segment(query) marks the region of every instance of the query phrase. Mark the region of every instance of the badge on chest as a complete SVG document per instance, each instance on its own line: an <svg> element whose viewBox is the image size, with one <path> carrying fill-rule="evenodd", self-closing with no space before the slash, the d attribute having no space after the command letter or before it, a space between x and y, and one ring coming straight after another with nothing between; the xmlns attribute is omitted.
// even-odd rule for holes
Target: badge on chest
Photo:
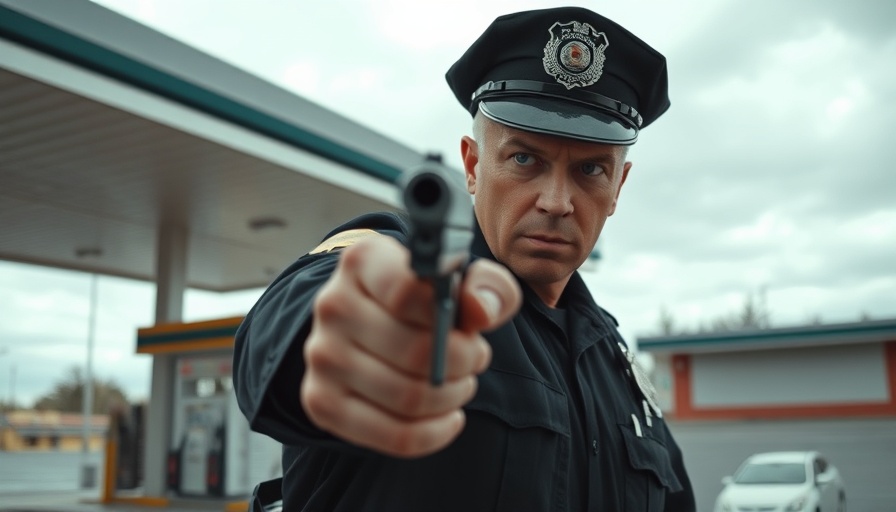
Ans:
<svg viewBox="0 0 896 512"><path fill-rule="evenodd" d="M662 412L658 404L657 393L646 371L638 361L635 356L626 346L621 343L617 343L618 347L627 363L626 373L635 383L641 392L642 396L653 410L657 417L662 417Z"/></svg>

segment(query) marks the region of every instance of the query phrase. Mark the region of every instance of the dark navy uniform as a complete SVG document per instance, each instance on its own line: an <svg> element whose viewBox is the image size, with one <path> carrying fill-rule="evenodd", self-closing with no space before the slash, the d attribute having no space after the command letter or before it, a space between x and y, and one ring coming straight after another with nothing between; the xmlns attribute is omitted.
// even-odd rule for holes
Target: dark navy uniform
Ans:
<svg viewBox="0 0 896 512"><path fill-rule="evenodd" d="M465 408L468 423L458 439L441 452L419 459L396 459L346 444L315 428L303 414L297 395L303 370L302 343L309 330L312 298L336 266L338 251L303 256L279 277L248 314L237 334L234 370L237 397L253 428L284 443L284 510L405 511L443 510L570 511L694 511L694 499L680 451L663 421L635 381L612 317L597 306L578 274L573 275L556 310L548 308L523 282L524 304L512 322L484 336L494 349L490 368L480 376L478 393ZM332 234L365 227L406 242L407 226L401 217L393 214L372 214L355 219ZM472 249L475 256L493 258L478 228Z"/></svg>
<svg viewBox="0 0 896 512"><path fill-rule="evenodd" d="M238 400L253 429L284 443L284 510L406 511L455 510L650 512L695 510L694 497L680 451L661 416L649 384L632 360L611 316L597 306L578 273L573 273L556 308L550 308L521 281L524 303L512 321L484 336L494 349L490 367L480 376L477 394L465 407L467 423L455 442L435 454L415 459L396 459L345 443L316 428L305 415L298 396L304 367L303 344L310 330L313 297L337 266L339 251L330 249L349 243L353 237L387 235L406 243L409 229L400 215L382 213L362 216L332 232L341 241L301 258L280 275L246 317L237 334L233 377ZM516 129L604 144L631 145L640 131L668 109L666 59L621 26L584 8L557 8L500 16L450 69L445 77L458 100L469 112ZM473 256L494 259L477 225Z"/></svg>

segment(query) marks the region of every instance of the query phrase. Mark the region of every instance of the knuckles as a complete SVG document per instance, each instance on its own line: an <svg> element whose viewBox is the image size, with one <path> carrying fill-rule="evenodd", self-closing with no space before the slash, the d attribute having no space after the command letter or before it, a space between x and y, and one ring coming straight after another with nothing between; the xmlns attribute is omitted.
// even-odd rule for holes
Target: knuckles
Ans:
<svg viewBox="0 0 896 512"><path fill-rule="evenodd" d="M408 370L419 376L426 374L431 363L432 345L432 334L428 331L420 331L415 340L408 344L405 352L403 356L406 362L402 362Z"/></svg>
<svg viewBox="0 0 896 512"><path fill-rule="evenodd" d="M365 240L342 249L339 258L338 271L342 271L352 273L357 273L362 266L370 250L370 242Z"/></svg>
<svg viewBox="0 0 896 512"><path fill-rule="evenodd" d="M339 424L338 420L340 413L340 401L328 391L328 387L317 378L310 373L305 376L301 389L300 397L301 403L306 413L312 421L320 428L329 432L332 426Z"/></svg>
<svg viewBox="0 0 896 512"><path fill-rule="evenodd" d="M327 344L321 337L312 334L309 339L304 348L304 356L307 367L325 373L323 374L331 373L338 368L343 367L342 360L339 352L333 348L331 344Z"/></svg>
<svg viewBox="0 0 896 512"><path fill-rule="evenodd" d="M353 302L350 292L344 287L339 285L339 281L332 281L323 286L315 298L313 304L313 310L315 318L325 324L337 322L351 314L351 303Z"/></svg>
<svg viewBox="0 0 896 512"><path fill-rule="evenodd" d="M396 409L404 416L410 418L416 418L421 416L427 412L427 406L431 398L431 391L427 382L423 381L418 381L402 387L396 399Z"/></svg>
<svg viewBox="0 0 896 512"><path fill-rule="evenodd" d="M434 431L423 423L402 423L388 430L386 435L376 443L377 449L391 456L410 459L428 455L440 449L449 443L460 432L442 432Z"/></svg>
<svg viewBox="0 0 896 512"><path fill-rule="evenodd" d="M420 445L424 444L420 438L420 432L409 425L400 425L389 432L390 435L384 441L382 448L394 456L405 458L412 458L420 455Z"/></svg>

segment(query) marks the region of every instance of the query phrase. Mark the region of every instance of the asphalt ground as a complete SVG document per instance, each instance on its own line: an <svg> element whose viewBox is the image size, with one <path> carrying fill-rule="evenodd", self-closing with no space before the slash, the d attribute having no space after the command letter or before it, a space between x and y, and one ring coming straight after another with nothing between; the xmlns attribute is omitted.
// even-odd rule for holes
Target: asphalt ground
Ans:
<svg viewBox="0 0 896 512"><path fill-rule="evenodd" d="M97 490L87 490L85 491L59 491L8 493L0 494L0 512L156 512L208 512L212 511L225 512L228 508L228 502L222 501L196 501L192 503L187 500L172 500L168 506L153 506L128 503L100 503Z"/></svg>
<svg viewBox="0 0 896 512"><path fill-rule="evenodd" d="M846 485L848 510L852 512L896 512L896 419L857 419L852 420L759 421L725 422L671 422L670 426L683 450L687 467L694 487L699 512L711 512L717 495L722 490L721 477L731 474L748 455L764 451L793 450L819 450L839 469ZM176 512L223 511L228 503L208 500L172 500L169 507L152 507L125 503L99 504L100 489L79 489L82 466L90 463L102 469L102 453L92 453L85 456L79 453L49 452L0 452L0 512L144 512L162 510ZM101 469L97 475L97 483L102 481Z"/></svg>
<svg viewBox="0 0 896 512"><path fill-rule="evenodd" d="M848 512L896 512L896 419L833 419L829 420L761 421L670 422L670 427L683 451L686 464L695 492L699 512L711 512L722 487L721 478L732 474L750 454L769 451L810 450L821 451L840 472L845 484Z"/></svg>
<svg viewBox="0 0 896 512"><path fill-rule="evenodd" d="M223 512L231 501L208 500L171 499L169 506L162 507L128 503L118 503L106 504L100 503L103 461L101 452L82 453L78 452L0 452L0 512L151 512L155 511L178 512L207 512L211 510ZM95 486L85 489L80 488L83 468L88 465L95 468Z"/></svg>

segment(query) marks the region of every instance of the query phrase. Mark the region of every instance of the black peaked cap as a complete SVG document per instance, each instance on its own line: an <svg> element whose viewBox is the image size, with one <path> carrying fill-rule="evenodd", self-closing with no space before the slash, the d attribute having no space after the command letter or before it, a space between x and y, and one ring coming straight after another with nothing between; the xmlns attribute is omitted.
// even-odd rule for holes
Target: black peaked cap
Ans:
<svg viewBox="0 0 896 512"><path fill-rule="evenodd" d="M519 129L595 142L627 145L635 142L640 129L649 125L669 108L667 67L665 57L620 25L585 8L562 7L520 12L498 17L446 73L447 82L460 103L473 115L478 111L498 122Z"/></svg>

